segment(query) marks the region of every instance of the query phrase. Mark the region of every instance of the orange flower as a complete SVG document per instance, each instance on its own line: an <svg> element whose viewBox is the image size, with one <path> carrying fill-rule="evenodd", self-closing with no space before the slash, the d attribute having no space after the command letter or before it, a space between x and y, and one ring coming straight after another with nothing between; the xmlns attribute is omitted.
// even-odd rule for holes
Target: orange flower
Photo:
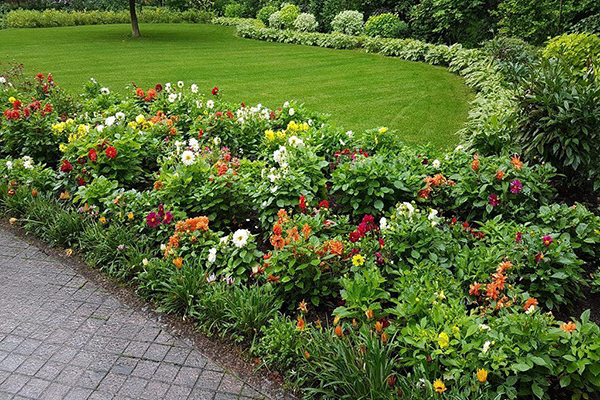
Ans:
<svg viewBox="0 0 600 400"><path fill-rule="evenodd" d="M480 163L479 159L474 159L471 163L471 168L475 171L477 171L479 169Z"/></svg>
<svg viewBox="0 0 600 400"><path fill-rule="evenodd" d="M271 237L270 241L273 246L276 250L282 249L285 245L285 241L282 236L279 235L275 235Z"/></svg>
<svg viewBox="0 0 600 400"><path fill-rule="evenodd" d="M496 284L494 283L490 283L492 284L488 284L486 290L486 295L487 297L495 300L497 299L499 294L499 290Z"/></svg>
<svg viewBox="0 0 600 400"><path fill-rule="evenodd" d="M156 181L154 184L154 190L158 191L159 190L164 186L164 185L165 184L160 181Z"/></svg>
<svg viewBox="0 0 600 400"><path fill-rule="evenodd" d="M278 276L274 276L270 274L268 274L268 277L267 281L270 282L279 282L280 277Z"/></svg>
<svg viewBox="0 0 600 400"><path fill-rule="evenodd" d="M173 262L177 269L180 269L182 265L183 261L183 259L182 257L178 257L174 259Z"/></svg>
<svg viewBox="0 0 600 400"><path fill-rule="evenodd" d="M31 195L34 197L37 197L38 193L36 189L34 189L31 191Z"/></svg>
<svg viewBox="0 0 600 400"><path fill-rule="evenodd" d="M373 310L371 309L369 309L365 311L366 316L368 320L372 319L373 317Z"/></svg>
<svg viewBox="0 0 600 400"><path fill-rule="evenodd" d="M325 242L324 248L326 252L327 248L332 254L340 256L343 254L343 244L341 241L336 240L332 240Z"/></svg>
<svg viewBox="0 0 600 400"><path fill-rule="evenodd" d="M504 178L505 174L505 172L501 170L499 170L498 172L497 170L496 177L498 180L502 180Z"/></svg>
<svg viewBox="0 0 600 400"><path fill-rule="evenodd" d="M375 324L375 328L378 333L381 333L383 329L383 324L379 321L378 320Z"/></svg>
<svg viewBox="0 0 600 400"><path fill-rule="evenodd" d="M344 337L343 329L342 329L341 325L337 325L334 331L336 336L338 336L340 338Z"/></svg>
<svg viewBox="0 0 600 400"><path fill-rule="evenodd" d="M287 231L288 235L288 239L290 239L294 241L295 242L299 240L300 238L298 231L298 228L294 226L293 228Z"/></svg>
<svg viewBox="0 0 600 400"><path fill-rule="evenodd" d="M475 283L470 285L470 287L469 294L473 296L478 296L480 293L481 288L481 284L476 282Z"/></svg>
<svg viewBox="0 0 600 400"><path fill-rule="evenodd" d="M504 272L513 267L513 265L510 261L507 261L500 263L497 270L499 272Z"/></svg>
<svg viewBox="0 0 600 400"><path fill-rule="evenodd" d="M296 328L299 331L303 331L305 328L305 323L302 317L298 317L298 320Z"/></svg>
<svg viewBox="0 0 600 400"><path fill-rule="evenodd" d="M576 324L575 323L571 321L572 322L564 323L561 326L560 324L560 329L561 329L565 332L569 333L576 330L577 328Z"/></svg>
<svg viewBox="0 0 600 400"><path fill-rule="evenodd" d="M282 224L289 222L289 218L286 210L284 209L280 209L277 214L279 223Z"/></svg>
<svg viewBox="0 0 600 400"><path fill-rule="evenodd" d="M308 310L307 304L305 300L302 300L299 305L298 307L298 311L305 314L309 311Z"/></svg>
<svg viewBox="0 0 600 400"><path fill-rule="evenodd" d="M387 335L384 331L381 335L381 339L383 344L387 343L388 339Z"/></svg>
<svg viewBox="0 0 600 400"><path fill-rule="evenodd" d="M307 350L306 352L305 350L304 355L305 359L308 360L310 359L310 355Z"/></svg>
<svg viewBox="0 0 600 400"><path fill-rule="evenodd" d="M312 231L311 227L307 224L304 224L303 229L302 227L302 232L304 236L304 239L307 240L309 236Z"/></svg>
<svg viewBox="0 0 600 400"><path fill-rule="evenodd" d="M530 307L534 307L538 305L538 302L536 298L530 297L525 304L523 308L524 308L525 311L529 310Z"/></svg>
<svg viewBox="0 0 600 400"><path fill-rule="evenodd" d="M519 156L516 155L511 158L511 162L513 166L516 170L521 170L524 163L521 161Z"/></svg>
<svg viewBox="0 0 600 400"><path fill-rule="evenodd" d="M276 235L281 235L283 232L283 230L280 224L279 223L275 223L275 225L273 227L273 233Z"/></svg>

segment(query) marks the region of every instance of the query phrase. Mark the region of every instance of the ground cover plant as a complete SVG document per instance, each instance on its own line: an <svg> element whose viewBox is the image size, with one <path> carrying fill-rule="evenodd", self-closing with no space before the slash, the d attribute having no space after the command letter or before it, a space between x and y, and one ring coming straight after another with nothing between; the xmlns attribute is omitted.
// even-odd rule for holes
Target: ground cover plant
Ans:
<svg viewBox="0 0 600 400"><path fill-rule="evenodd" d="M302 391L307 398L381 399L404 398L456 398L463 399L587 397L600 389L600 328L590 320L590 311L569 317L588 281L585 271L596 266L600 240L600 218L582 204L566 203L559 198L557 167L515 154L482 154L462 145L449 152L429 146L404 146L396 132L384 126L362 131L346 131L331 124L328 118L291 101L274 108L225 101L220 87L202 87L182 81L137 85L121 95L93 79L77 95L67 98L52 76L41 72L31 79L20 77L16 71L4 73L0 82L1 125L0 196L2 210L15 223L70 252L79 250L91 265L129 283L163 311L191 317L209 333L226 335L245 344L265 368L279 369L289 385Z"/></svg>

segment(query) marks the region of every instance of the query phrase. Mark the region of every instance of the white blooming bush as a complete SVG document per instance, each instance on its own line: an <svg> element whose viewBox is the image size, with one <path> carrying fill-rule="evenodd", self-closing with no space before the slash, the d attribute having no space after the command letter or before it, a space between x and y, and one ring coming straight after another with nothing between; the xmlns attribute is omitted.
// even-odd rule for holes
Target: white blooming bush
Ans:
<svg viewBox="0 0 600 400"><path fill-rule="evenodd" d="M403 146L396 133L384 127L355 133L332 125L325 116L309 112L300 104L290 101L277 108L224 102L218 87L207 90L183 81L135 88L124 96L91 80L71 104L61 103L61 91L43 75L20 87L9 75L0 88L0 103L6 108L0 123L0 198L3 212L32 232L84 253L88 262L134 284L165 311L182 314L217 333L223 330L246 341L262 360L290 359L284 376L310 393L322 393L328 398L370 398L373 386L387 399L397 395L399 386L419 399L444 394L462 398L507 396L544 397L557 390L571 395L599 390L600 331L585 312L578 318L554 317L552 311L577 304L587 277L584 266L600 252L600 218L580 204L562 204L554 189L555 168L513 155L487 156L460 146L450 152L425 146ZM485 92L488 82L472 70L485 64L478 51L416 42L369 39L368 48L448 65ZM270 30L258 31L276 38L321 38L320 34ZM30 147L41 136L38 127L52 140ZM37 95L41 104L25 102ZM284 342L285 348L264 344ZM19 132L19 143L8 143ZM372 386L361 384L369 376Z"/></svg>
<svg viewBox="0 0 600 400"><path fill-rule="evenodd" d="M309 13L300 13L294 22L293 26L295 30L303 32L315 32L318 28L318 23L314 15Z"/></svg>
<svg viewBox="0 0 600 400"><path fill-rule="evenodd" d="M332 28L333 32L337 32L342 33L348 35L359 35L363 33L364 27L364 15L357 11L350 10L346 10L341 12L335 16L331 23Z"/></svg>

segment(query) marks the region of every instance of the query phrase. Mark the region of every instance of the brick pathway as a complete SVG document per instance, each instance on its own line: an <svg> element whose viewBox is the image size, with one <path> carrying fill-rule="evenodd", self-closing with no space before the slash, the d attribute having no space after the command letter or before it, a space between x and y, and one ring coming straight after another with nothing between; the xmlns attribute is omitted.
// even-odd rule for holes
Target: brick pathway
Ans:
<svg viewBox="0 0 600 400"><path fill-rule="evenodd" d="M160 324L128 306L60 261L45 254L36 247L27 243L0 227L0 399L38 399L42 400L158 399L162 400L207 399L217 400L236 399L266 399L266 397L204 356L187 341L178 339L160 328Z"/></svg>

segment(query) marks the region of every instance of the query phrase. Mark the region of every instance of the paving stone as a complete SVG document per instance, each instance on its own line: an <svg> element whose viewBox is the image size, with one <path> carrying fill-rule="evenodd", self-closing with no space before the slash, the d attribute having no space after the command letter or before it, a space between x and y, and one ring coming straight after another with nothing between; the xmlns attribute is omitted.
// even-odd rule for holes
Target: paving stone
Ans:
<svg viewBox="0 0 600 400"><path fill-rule="evenodd" d="M157 322L127 305L62 262L46 254L43 249L28 244L7 231L0 229L0 368L0 400L26 399L31 400L131 400L136 399L153 400L166 399L187 400L267 399L265 396L203 355L190 340L177 338Z"/></svg>

